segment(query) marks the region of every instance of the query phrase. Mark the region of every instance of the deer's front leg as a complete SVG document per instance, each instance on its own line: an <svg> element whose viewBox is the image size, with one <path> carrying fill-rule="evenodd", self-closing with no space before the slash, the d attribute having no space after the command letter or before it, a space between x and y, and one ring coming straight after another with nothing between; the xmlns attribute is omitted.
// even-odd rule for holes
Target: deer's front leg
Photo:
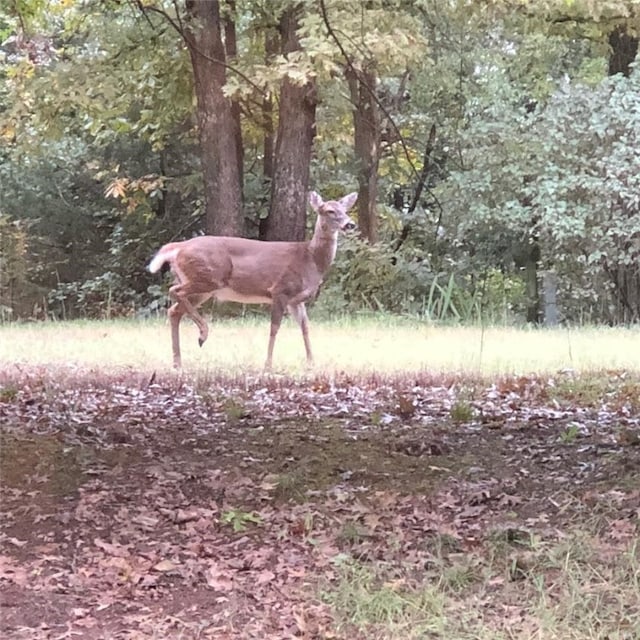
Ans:
<svg viewBox="0 0 640 640"><path fill-rule="evenodd" d="M289 304L288 307L290 313L295 319L300 326L304 342L306 354L307 362L310 366L313 362L313 357L310 343L308 326L309 326L308 318L305 304L302 302L296 305Z"/></svg>
<svg viewBox="0 0 640 640"><path fill-rule="evenodd" d="M271 322L267 358L264 366L265 370L270 370L272 366L273 352L276 337L280 327L286 306L286 302L281 296L277 296L273 300L271 308Z"/></svg>

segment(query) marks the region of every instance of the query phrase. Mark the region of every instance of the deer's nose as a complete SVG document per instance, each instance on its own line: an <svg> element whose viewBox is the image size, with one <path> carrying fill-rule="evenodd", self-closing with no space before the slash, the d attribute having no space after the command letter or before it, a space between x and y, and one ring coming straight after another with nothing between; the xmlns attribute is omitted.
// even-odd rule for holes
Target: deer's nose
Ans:
<svg viewBox="0 0 640 640"><path fill-rule="evenodd" d="M355 229L356 227L355 223L353 221L349 221L343 225L342 229L345 231L350 231Z"/></svg>

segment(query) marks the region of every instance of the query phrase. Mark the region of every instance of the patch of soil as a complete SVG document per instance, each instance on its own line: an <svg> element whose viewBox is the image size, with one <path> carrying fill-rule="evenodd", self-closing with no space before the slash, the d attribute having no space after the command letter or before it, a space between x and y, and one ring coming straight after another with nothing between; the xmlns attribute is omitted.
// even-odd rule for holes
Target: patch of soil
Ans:
<svg viewBox="0 0 640 640"><path fill-rule="evenodd" d="M434 545L447 538L458 553L476 547L498 532L534 531L548 538L594 518L604 540L623 542L638 534L640 453L637 385L624 378L624 395L611 392L580 407L553 396L557 380L533 378L503 379L497 384L436 378L336 380L317 378L298 382L274 377L210 381L200 388L183 379L156 380L151 384L125 377L65 376L59 385L53 372L25 371L0 376L0 463L2 502L0 545L0 635L18 640L52 638L339 638L330 608L318 598L319 585L336 579L336 559L347 553L362 560L412 562L417 572L426 571Z"/></svg>

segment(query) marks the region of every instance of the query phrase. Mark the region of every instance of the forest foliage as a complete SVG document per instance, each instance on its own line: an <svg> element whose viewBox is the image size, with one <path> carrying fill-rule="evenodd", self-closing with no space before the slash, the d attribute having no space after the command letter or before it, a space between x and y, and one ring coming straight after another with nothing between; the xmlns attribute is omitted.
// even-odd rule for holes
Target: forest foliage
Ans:
<svg viewBox="0 0 640 640"><path fill-rule="evenodd" d="M636 71L640 14L639 0L450 1L410 0L259 0L13 0L0 7L0 319L151 314L164 307L166 288L144 268L160 244L202 233L231 233L269 240L300 239L312 222L306 215L306 191L312 187L328 198L359 190L357 213L360 233L342 239L337 259L316 306L333 313L375 310L421 315L433 320L513 322L543 320L541 279L550 272L555 278L562 321L624 323L640 320L640 72Z"/></svg>

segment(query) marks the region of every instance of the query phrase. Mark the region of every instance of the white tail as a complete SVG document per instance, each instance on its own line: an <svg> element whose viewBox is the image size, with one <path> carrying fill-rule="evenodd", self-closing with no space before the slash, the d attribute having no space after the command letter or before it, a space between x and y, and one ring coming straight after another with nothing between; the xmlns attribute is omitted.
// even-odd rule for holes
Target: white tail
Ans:
<svg viewBox="0 0 640 640"><path fill-rule="evenodd" d="M148 270L152 273L156 273L166 262L173 262L179 249L174 242L174 244L165 245L154 257L148 266Z"/></svg>
<svg viewBox="0 0 640 640"><path fill-rule="evenodd" d="M357 200L357 193L352 193L337 201L323 201L319 194L311 191L309 198L311 206L318 213L313 238L304 242L269 242L231 237L203 236L164 245L153 258L148 267L151 272L155 272L168 262L176 280L168 292L175 302L168 311L172 334L173 360L175 368L181 367L179 336L179 324L183 314L189 316L199 328L199 345L203 344L209 335L206 321L195 309L213 296L216 300L249 303L262 303L271 305L271 328L265 368L271 368L275 339L286 309L295 318L301 328L308 362L313 360L308 331L308 320L305 303L316 295L325 274L335 258L339 231L356 227L347 213Z"/></svg>

